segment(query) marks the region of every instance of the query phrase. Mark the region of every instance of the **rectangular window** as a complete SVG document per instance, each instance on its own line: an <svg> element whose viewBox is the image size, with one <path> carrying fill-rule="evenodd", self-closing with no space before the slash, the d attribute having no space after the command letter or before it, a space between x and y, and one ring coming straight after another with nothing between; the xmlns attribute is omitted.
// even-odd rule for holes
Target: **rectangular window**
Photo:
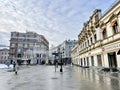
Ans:
<svg viewBox="0 0 120 90"><path fill-rule="evenodd" d="M89 45L89 39L88 41L88 47Z"/></svg>
<svg viewBox="0 0 120 90"><path fill-rule="evenodd" d="M11 43L11 47L15 47L15 44L13 43Z"/></svg>
<svg viewBox="0 0 120 90"><path fill-rule="evenodd" d="M17 58L21 58L22 55L20 54L16 55L19 57Z"/></svg>
<svg viewBox="0 0 120 90"><path fill-rule="evenodd" d="M37 54L37 57L39 57L39 54Z"/></svg>
<svg viewBox="0 0 120 90"><path fill-rule="evenodd" d="M87 46L85 41L85 48Z"/></svg>
<svg viewBox="0 0 120 90"><path fill-rule="evenodd" d="M107 38L107 34L106 29L107 28L103 29L102 35L103 37L103 39Z"/></svg>
<svg viewBox="0 0 120 90"><path fill-rule="evenodd" d="M95 43L97 40L96 34L94 35Z"/></svg>
<svg viewBox="0 0 120 90"><path fill-rule="evenodd" d="M6 59L6 56L3 58Z"/></svg>
<svg viewBox="0 0 120 90"><path fill-rule="evenodd" d="M118 33L118 25L117 20L112 27L113 29L113 33L116 34Z"/></svg>
<svg viewBox="0 0 120 90"><path fill-rule="evenodd" d="M91 41L91 45L93 42L92 41L92 37L90 39Z"/></svg>
<svg viewBox="0 0 120 90"><path fill-rule="evenodd" d="M11 36L14 37L16 36L16 33L11 33Z"/></svg>

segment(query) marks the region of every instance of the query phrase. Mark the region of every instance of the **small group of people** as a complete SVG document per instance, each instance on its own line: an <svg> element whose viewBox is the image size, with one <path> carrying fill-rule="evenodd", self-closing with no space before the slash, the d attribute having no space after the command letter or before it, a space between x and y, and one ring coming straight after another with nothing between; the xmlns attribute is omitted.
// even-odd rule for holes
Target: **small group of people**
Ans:
<svg viewBox="0 0 120 90"><path fill-rule="evenodd" d="M17 76L18 73L18 64L15 62L13 62L13 70Z"/></svg>

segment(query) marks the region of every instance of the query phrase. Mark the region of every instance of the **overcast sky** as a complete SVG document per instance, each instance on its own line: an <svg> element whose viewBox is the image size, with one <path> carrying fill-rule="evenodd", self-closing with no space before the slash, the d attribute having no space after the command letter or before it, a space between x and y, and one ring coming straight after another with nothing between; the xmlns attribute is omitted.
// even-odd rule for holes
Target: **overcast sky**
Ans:
<svg viewBox="0 0 120 90"><path fill-rule="evenodd" d="M0 39L1 37L0 44L1 44L9 45L10 36L10 32L13 31L26 32L26 30L29 31L33 31L39 34L40 34L44 35L51 45L52 44L56 46L57 45L61 43L65 40L68 39L73 39L71 40L77 39L77 37L80 32L82 27L83 27L83 23L87 21L92 14L95 9L102 9L102 13L103 12L111 6L116 0L0 0Z"/></svg>

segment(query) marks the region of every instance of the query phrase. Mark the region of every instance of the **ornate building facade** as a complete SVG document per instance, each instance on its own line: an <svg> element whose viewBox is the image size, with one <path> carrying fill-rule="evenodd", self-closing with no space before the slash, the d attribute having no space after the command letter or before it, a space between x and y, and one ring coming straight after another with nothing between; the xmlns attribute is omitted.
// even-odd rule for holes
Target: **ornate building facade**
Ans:
<svg viewBox="0 0 120 90"><path fill-rule="evenodd" d="M72 50L72 60L73 64L75 64L84 67L102 68L115 68L120 69L120 49L120 1L118 1L103 15L101 15L101 10L97 9L93 12L93 14L90 18L88 22L84 24L83 28L78 36L78 44Z"/></svg>
<svg viewBox="0 0 120 90"><path fill-rule="evenodd" d="M46 62L47 59L48 61L48 53L49 47L49 43L45 38L43 35L40 35L34 32L28 32L24 33L18 32L11 32L10 47L10 60L14 60L14 59L18 61L23 61L21 60L25 61L25 60L29 62L29 63L31 62L33 64L41 64L42 62Z"/></svg>

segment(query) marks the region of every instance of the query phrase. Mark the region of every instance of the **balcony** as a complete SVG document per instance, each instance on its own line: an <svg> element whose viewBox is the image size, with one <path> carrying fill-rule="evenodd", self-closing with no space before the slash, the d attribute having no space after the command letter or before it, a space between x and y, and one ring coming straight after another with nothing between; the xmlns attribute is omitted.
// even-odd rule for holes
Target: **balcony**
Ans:
<svg viewBox="0 0 120 90"><path fill-rule="evenodd" d="M120 33L119 33L115 35L103 40L102 43L103 45L108 43L113 42L119 40L120 40Z"/></svg>

